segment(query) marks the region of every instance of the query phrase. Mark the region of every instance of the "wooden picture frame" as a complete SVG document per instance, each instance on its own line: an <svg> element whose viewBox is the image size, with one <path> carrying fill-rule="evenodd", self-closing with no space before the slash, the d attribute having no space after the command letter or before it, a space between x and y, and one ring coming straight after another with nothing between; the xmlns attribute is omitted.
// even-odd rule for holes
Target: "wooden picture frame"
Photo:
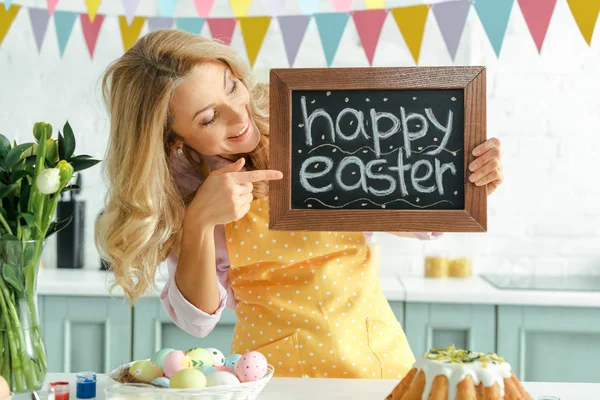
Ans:
<svg viewBox="0 0 600 400"><path fill-rule="evenodd" d="M487 191L485 186L477 187L468 180L468 164L474 160L472 149L486 140L486 69L480 66L466 67L409 67L274 69L270 70L270 168L283 172L283 180L269 182L270 223L269 228L275 230L326 231L479 232L487 232ZM292 159L291 148L292 116L292 91L380 90L422 90L426 89L460 89L464 95L464 167L462 172L464 180L464 209L445 210L433 209L422 210L370 209L292 209Z"/></svg>

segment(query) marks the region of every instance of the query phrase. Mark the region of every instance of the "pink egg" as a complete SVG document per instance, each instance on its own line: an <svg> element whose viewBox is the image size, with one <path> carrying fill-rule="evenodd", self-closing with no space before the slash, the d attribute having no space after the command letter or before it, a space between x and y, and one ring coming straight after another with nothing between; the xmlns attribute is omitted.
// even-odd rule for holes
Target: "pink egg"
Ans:
<svg viewBox="0 0 600 400"><path fill-rule="evenodd" d="M259 380L263 378L267 371L267 360L260 352L252 351L243 355L238 362L235 368L236 375L241 382L249 382Z"/></svg>
<svg viewBox="0 0 600 400"><path fill-rule="evenodd" d="M166 376L170 378L174 374L179 371L183 369L191 368L193 367L191 359L182 351L175 350L170 352L164 357L163 364L163 371Z"/></svg>
<svg viewBox="0 0 600 400"><path fill-rule="evenodd" d="M226 372L233 373L233 370L227 367L223 366L214 366L212 367L218 370L216 371L222 371Z"/></svg>

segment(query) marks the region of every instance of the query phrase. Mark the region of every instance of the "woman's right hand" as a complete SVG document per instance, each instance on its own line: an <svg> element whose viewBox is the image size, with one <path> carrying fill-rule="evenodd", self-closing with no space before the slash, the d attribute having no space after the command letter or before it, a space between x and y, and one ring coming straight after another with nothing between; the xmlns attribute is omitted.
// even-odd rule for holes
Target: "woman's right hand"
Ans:
<svg viewBox="0 0 600 400"><path fill-rule="evenodd" d="M272 170L260 170L240 172L246 162L243 156L234 163L212 172L200 187L188 208L185 217L185 223L191 222L196 227L198 223L213 227L241 219L249 210L253 197L253 182L268 180L280 180L283 176L280 171Z"/></svg>

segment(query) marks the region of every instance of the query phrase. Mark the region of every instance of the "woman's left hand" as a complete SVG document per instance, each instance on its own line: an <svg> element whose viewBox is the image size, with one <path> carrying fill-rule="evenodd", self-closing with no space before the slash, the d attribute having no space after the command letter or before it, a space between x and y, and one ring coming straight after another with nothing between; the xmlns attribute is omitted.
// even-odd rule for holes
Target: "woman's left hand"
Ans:
<svg viewBox="0 0 600 400"><path fill-rule="evenodd" d="M492 138L477 146L473 151L473 155L477 158L468 166L471 173L468 179L477 186L482 186L487 184L487 195L491 195L503 181L503 167L501 161L500 141L496 138Z"/></svg>

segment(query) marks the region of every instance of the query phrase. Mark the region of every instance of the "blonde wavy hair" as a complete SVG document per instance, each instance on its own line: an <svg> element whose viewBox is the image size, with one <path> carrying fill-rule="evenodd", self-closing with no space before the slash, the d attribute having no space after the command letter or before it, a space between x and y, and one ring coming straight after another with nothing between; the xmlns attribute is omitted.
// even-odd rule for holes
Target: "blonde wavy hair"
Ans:
<svg viewBox="0 0 600 400"><path fill-rule="evenodd" d="M110 118L110 134L103 170L104 178L108 186L104 208L95 225L95 243L100 254L116 277L111 289L120 285L132 303L154 284L156 270L171 251L179 251L185 207L193 197L182 198L174 181L174 168L170 155L175 143L181 139L171 128L170 103L176 88L197 63L215 61L224 62L249 90L251 114L261 134L261 139L256 149L246 156L246 169L264 169L268 167L268 93L266 85L257 84L250 78L248 66L231 48L216 41L174 29L151 32L141 38L121 57L109 65L102 78L102 91ZM202 156L185 145L183 151L188 162L204 177L210 172ZM268 189L265 181L254 185L254 198L265 198Z"/></svg>

